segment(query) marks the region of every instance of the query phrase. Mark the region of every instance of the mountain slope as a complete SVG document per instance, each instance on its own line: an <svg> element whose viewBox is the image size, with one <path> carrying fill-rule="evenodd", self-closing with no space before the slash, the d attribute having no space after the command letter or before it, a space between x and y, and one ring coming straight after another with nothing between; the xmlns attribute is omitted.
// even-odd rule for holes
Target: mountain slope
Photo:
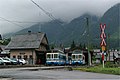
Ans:
<svg viewBox="0 0 120 80"><path fill-rule="evenodd" d="M61 38L60 37L62 32L63 32L64 27L63 24L65 23L60 20L55 20L53 21L48 22L41 24L39 24L39 23L32 26L28 28L22 30L16 33L17 34L23 34L29 32L27 31L36 32L43 32L47 34L48 39L50 43L55 43L59 42Z"/></svg>
<svg viewBox="0 0 120 80"><path fill-rule="evenodd" d="M87 28L88 30L87 26L86 17L89 19L90 35L90 39L89 39L91 44L94 45L100 46L100 40L101 42L100 35L101 31L100 30L100 25L99 25L100 23L105 24L106 24L106 28L105 31L106 35L110 34L110 37L107 41L109 42L110 48L120 47L119 46L120 37L119 39L120 32L119 34L120 30L120 3L112 7L107 11L105 13L101 18L99 18L93 15L85 14L79 17L74 19L69 23L65 23L61 21L56 20L41 24L36 24L28 28L22 30L16 33L17 34L21 34L25 33L29 30L31 30L33 32L38 32L40 31L46 33L50 44L58 44L58 45L62 43L65 45L70 45L73 40L77 43L79 44L82 43L82 44L87 43L88 38L87 35L88 33Z"/></svg>
<svg viewBox="0 0 120 80"><path fill-rule="evenodd" d="M29 29L30 30L33 32L38 32L40 31L46 33L49 41L51 45L52 44L58 44L58 45L62 43L67 45L71 43L73 40L78 43L83 43L84 41L84 43L87 41L82 39L87 39L87 33L85 33L87 30L86 21L86 17L87 17L92 20L89 21L91 21L91 25L95 24L98 20L99 19L95 16L87 14L84 14L84 15L74 19L69 23L67 24L63 22L59 21L59 22L58 24L58 21L59 20L52 21L42 24L36 24L28 28L22 30L16 33L16 34L20 34L27 33ZM59 23L63 23L61 24L59 24ZM64 24L66 25L61 25Z"/></svg>
<svg viewBox="0 0 120 80"><path fill-rule="evenodd" d="M119 37L120 33L119 34L120 30L120 3L118 4L117 4L109 9L109 10L105 12L103 16L102 16L100 20L96 25L97 26L99 26L100 23L105 24L106 24L106 27L105 32L108 39L107 41L106 39L106 42L109 41L109 46L110 48L114 48L117 47L115 48L119 47L120 35ZM93 27L97 29L95 30L99 30L96 32L98 32L97 36L99 36L101 32L100 33L100 29L99 31L100 27ZM110 35L110 38L108 38L108 35Z"/></svg>
<svg viewBox="0 0 120 80"><path fill-rule="evenodd" d="M66 30L65 33L67 33L63 36L65 37L64 41L67 42L72 42L73 40L77 43L83 43L83 44L87 42L87 28L88 30L87 23L87 19L86 18L90 19L89 20L89 27L92 28L92 25L96 24L96 23L99 19L99 18L93 15L85 14L84 15L77 18L73 20L68 24L65 26Z"/></svg>

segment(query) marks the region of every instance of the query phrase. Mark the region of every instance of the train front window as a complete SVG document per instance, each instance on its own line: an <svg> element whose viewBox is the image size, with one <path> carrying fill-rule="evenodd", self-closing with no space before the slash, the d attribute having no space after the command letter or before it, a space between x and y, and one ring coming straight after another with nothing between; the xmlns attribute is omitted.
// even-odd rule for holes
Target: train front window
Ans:
<svg viewBox="0 0 120 80"><path fill-rule="evenodd" d="M76 59L78 59L78 55L76 55Z"/></svg>
<svg viewBox="0 0 120 80"><path fill-rule="evenodd" d="M54 58L58 58L58 54L54 54Z"/></svg>
<svg viewBox="0 0 120 80"><path fill-rule="evenodd" d="M75 59L75 55L72 55L72 59L74 60Z"/></svg>
<svg viewBox="0 0 120 80"><path fill-rule="evenodd" d="M79 55L79 58L82 58L82 55Z"/></svg>
<svg viewBox="0 0 120 80"><path fill-rule="evenodd" d="M47 58L50 59L50 54L47 54Z"/></svg>
<svg viewBox="0 0 120 80"><path fill-rule="evenodd" d="M82 55L79 55L79 59L81 60L82 59Z"/></svg>

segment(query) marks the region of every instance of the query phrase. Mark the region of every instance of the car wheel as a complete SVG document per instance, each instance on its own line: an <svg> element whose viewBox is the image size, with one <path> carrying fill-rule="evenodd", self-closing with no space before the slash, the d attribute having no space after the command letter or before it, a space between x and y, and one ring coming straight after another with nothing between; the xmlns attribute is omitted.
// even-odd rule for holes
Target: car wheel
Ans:
<svg viewBox="0 0 120 80"><path fill-rule="evenodd" d="M21 62L20 65L23 65Z"/></svg>

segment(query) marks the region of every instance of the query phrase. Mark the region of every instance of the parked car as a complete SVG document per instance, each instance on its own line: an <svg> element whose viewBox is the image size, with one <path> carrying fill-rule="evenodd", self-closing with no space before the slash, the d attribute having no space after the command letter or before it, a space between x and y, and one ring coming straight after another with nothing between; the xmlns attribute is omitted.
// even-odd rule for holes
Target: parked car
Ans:
<svg viewBox="0 0 120 80"><path fill-rule="evenodd" d="M5 60L10 61L12 65L17 65L19 63L15 60L12 60L12 59L5 57L7 58L2 58Z"/></svg>
<svg viewBox="0 0 120 80"><path fill-rule="evenodd" d="M4 63L0 58L0 65L4 64Z"/></svg>
<svg viewBox="0 0 120 80"><path fill-rule="evenodd" d="M1 65L2 63L4 65L11 64L11 62L7 60L5 60L2 58L0 58Z"/></svg>
<svg viewBox="0 0 120 80"><path fill-rule="evenodd" d="M27 62L23 59L19 59L19 62L23 64L21 65L25 65Z"/></svg>
<svg viewBox="0 0 120 80"><path fill-rule="evenodd" d="M13 59L17 61L19 65L25 65L27 62L23 59Z"/></svg>
<svg viewBox="0 0 120 80"><path fill-rule="evenodd" d="M25 65L27 63L26 60L22 59L18 59L14 58L11 60L17 61L17 64L21 65Z"/></svg>

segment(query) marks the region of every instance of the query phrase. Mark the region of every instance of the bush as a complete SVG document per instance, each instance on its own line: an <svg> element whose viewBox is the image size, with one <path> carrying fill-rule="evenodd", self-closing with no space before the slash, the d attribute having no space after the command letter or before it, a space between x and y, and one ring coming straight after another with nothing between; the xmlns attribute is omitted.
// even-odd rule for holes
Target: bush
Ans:
<svg viewBox="0 0 120 80"><path fill-rule="evenodd" d="M118 68L120 66L118 64L114 64L110 62L106 62L105 65L106 68Z"/></svg>

